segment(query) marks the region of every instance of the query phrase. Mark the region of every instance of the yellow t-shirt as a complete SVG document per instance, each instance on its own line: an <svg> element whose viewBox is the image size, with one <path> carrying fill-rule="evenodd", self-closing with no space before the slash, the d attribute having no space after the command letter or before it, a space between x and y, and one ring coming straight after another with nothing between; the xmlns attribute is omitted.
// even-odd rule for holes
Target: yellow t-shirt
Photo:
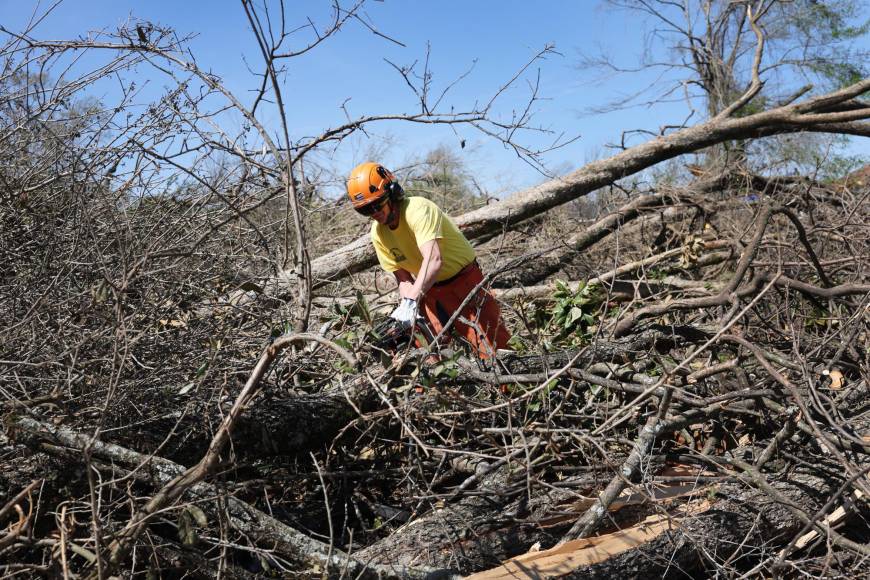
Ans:
<svg viewBox="0 0 870 580"><path fill-rule="evenodd" d="M438 239L442 260L442 267L435 281L442 281L452 277L475 259L475 252L468 241L449 217L442 212L438 206L428 199L420 197L408 197L402 201L398 226L394 231L387 226L374 222L371 229L371 239L382 268L390 273L403 269L417 277L423 260L419 247L432 239Z"/></svg>

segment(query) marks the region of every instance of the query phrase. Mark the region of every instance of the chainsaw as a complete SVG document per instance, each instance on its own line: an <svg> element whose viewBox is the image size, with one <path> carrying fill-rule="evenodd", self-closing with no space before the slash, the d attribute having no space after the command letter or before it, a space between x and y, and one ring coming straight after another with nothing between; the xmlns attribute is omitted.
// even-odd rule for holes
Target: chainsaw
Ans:
<svg viewBox="0 0 870 580"><path fill-rule="evenodd" d="M370 332L372 339L369 343L375 348L387 352L394 353L403 348L413 344L415 336L422 342L427 343L434 340L431 331L425 322L419 321L415 326L409 326L401 323L391 317L386 317L376 324Z"/></svg>

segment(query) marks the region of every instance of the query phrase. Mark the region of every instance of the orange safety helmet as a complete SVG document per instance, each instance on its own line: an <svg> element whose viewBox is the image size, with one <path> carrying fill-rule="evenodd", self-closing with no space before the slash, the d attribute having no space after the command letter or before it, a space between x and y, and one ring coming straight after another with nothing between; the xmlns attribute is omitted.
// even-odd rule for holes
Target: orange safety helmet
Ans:
<svg viewBox="0 0 870 580"><path fill-rule="evenodd" d="M364 162L353 169L347 182L347 193L354 207L357 211L365 212L364 208L381 200L386 196L390 196L391 201L396 201L402 197L403 191L394 174L379 164L372 162Z"/></svg>

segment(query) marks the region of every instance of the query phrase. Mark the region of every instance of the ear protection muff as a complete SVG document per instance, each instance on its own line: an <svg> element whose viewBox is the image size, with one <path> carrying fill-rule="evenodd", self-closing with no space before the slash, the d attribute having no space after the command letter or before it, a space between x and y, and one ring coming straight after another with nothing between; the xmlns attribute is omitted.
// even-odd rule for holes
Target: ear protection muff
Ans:
<svg viewBox="0 0 870 580"><path fill-rule="evenodd" d="M403 189L399 183L395 181L393 181L384 186L391 201L395 202L400 200L404 197L404 193Z"/></svg>
<svg viewBox="0 0 870 580"><path fill-rule="evenodd" d="M376 167L376 171L381 178L385 180L384 190L391 201L395 202L400 200L404 197L404 192L401 186L392 174L385 169L384 167L380 165Z"/></svg>

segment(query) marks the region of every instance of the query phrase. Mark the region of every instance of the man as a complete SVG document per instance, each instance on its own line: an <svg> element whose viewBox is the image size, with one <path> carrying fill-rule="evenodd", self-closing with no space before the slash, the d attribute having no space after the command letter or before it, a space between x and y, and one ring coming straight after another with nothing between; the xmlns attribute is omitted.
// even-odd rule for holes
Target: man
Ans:
<svg viewBox="0 0 870 580"><path fill-rule="evenodd" d="M414 324L420 303L433 331L438 334L472 291L483 279L473 248L451 220L431 201L421 197L407 197L393 174L378 163L366 162L353 169L347 183L348 194L356 211L374 220L371 229L371 239L382 268L396 276L401 303L390 316L403 323ZM467 303L452 325L467 340L481 359L493 358L498 348L506 348L510 335L501 319L499 306L487 288L481 288Z"/></svg>

